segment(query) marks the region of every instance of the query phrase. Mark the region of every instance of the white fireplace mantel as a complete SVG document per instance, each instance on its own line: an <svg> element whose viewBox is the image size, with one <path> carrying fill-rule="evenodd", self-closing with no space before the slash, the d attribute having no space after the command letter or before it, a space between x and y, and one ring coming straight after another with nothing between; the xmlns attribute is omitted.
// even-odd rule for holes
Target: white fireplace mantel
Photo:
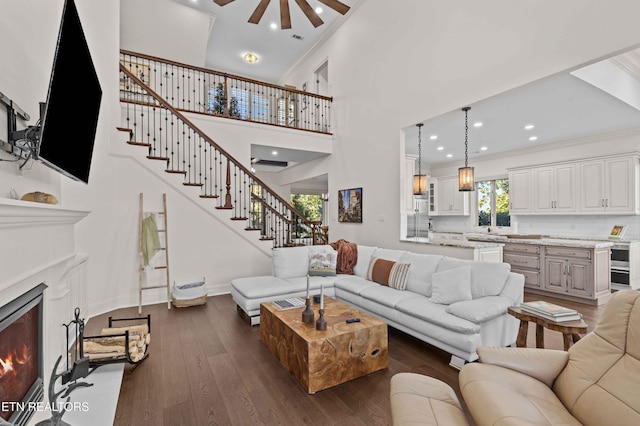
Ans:
<svg viewBox="0 0 640 426"><path fill-rule="evenodd" d="M38 225L72 224L76 223L88 215L89 211L66 209L56 205L10 199L4 198L0 198L0 228L7 228L26 227Z"/></svg>

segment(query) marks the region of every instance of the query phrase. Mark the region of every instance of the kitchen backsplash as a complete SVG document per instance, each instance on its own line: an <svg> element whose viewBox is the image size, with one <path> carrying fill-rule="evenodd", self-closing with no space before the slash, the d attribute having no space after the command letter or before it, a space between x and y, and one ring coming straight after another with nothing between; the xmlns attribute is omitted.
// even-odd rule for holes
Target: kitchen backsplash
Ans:
<svg viewBox="0 0 640 426"><path fill-rule="evenodd" d="M523 215L521 216L512 216L512 229L508 232L524 234L541 234L557 236L603 239L607 239L614 225L626 225L627 229L624 235L624 240L640 240L640 216L614 216L592 215L563 215L545 216ZM449 231L472 232L477 230L470 217L436 216L432 218L433 227L434 231ZM495 230L499 233L506 233L499 230Z"/></svg>

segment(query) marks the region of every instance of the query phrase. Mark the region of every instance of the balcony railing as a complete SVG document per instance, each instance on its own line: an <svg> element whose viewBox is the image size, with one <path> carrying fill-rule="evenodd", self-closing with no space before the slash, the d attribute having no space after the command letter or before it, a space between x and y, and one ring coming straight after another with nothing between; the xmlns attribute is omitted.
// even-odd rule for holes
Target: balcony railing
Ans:
<svg viewBox="0 0 640 426"><path fill-rule="evenodd" d="M274 247L301 245L310 245L327 242L327 231L320 221L309 221L249 170L229 154L210 137L199 129L176 108L166 101L125 65L120 63L120 79L127 84L122 100L126 105L127 130L130 134L130 144L148 148L148 159L161 161L166 164L165 172L184 176L184 186L198 187L201 191L200 197L214 200L216 209L231 211L231 220L246 222L246 231L258 231L261 240L273 240Z"/></svg>
<svg viewBox="0 0 640 426"><path fill-rule="evenodd" d="M218 71L195 67L142 54L121 50L120 61L122 65L169 104L178 110L213 115L233 119L242 120L327 134L331 134L331 112L332 98L302 91L289 87L262 82ZM120 88L120 97L129 101L148 102L148 96L143 93L136 92L141 89L135 85L126 74L121 73Z"/></svg>

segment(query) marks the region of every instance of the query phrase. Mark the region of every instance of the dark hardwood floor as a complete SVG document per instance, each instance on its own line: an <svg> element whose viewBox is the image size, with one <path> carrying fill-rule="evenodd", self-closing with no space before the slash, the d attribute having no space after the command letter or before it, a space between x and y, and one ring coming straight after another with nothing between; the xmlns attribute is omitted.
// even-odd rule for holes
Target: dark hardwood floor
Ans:
<svg viewBox="0 0 640 426"><path fill-rule="evenodd" d="M438 378L452 386L463 404L458 384L458 371L448 366L449 354L394 329L389 328L389 365L387 369L311 395L307 394L259 340L259 326L251 327L238 315L230 294L208 298L207 305L168 310L165 303L143 307L143 314L152 314L150 356L137 367L125 367L115 420L115 425L308 425L390 425L389 381L398 372L414 372ZM604 307L595 307L527 293L524 300L546 300L580 310L591 331ZM117 310L91 319L87 325L86 333L100 332L110 315L116 318L137 317L137 307ZM561 333L545 330L546 348L563 349ZM530 324L528 346L535 347L535 328ZM473 422L467 411L468 421Z"/></svg>

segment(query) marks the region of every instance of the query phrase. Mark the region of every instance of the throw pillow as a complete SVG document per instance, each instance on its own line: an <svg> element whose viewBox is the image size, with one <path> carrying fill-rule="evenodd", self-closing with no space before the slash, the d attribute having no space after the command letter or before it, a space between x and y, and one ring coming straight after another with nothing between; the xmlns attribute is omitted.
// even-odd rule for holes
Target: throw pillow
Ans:
<svg viewBox="0 0 640 426"><path fill-rule="evenodd" d="M328 252L326 253L309 253L309 265L308 274L311 276L336 276L336 272L337 252Z"/></svg>
<svg viewBox="0 0 640 426"><path fill-rule="evenodd" d="M367 277L368 280L403 291L406 287L407 278L410 265L409 263L401 263L375 257L370 261Z"/></svg>
<svg viewBox="0 0 640 426"><path fill-rule="evenodd" d="M471 285L471 266L464 266L434 273L432 276L432 295L429 300L434 303L448 305L452 303L468 300L472 300Z"/></svg>

